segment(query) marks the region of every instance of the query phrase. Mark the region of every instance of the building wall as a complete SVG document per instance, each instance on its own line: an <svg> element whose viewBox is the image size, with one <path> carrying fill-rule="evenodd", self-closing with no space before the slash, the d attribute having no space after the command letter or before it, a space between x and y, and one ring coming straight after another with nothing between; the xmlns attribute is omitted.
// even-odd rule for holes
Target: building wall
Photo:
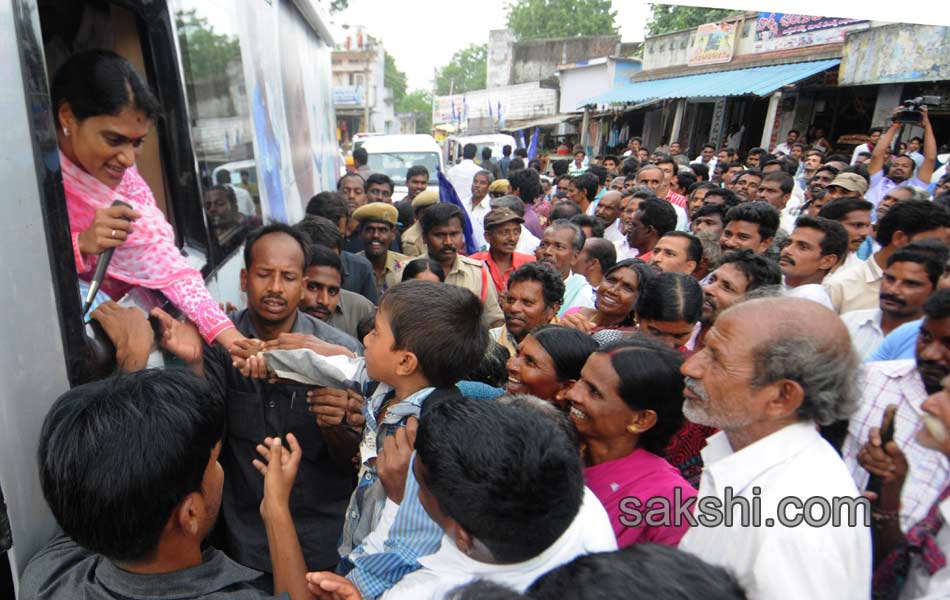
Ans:
<svg viewBox="0 0 950 600"><path fill-rule="evenodd" d="M559 113L573 112L582 108L581 103L588 98L607 91L612 87L613 82L609 75L609 63L604 63L559 71L560 85L561 91Z"/></svg>
<svg viewBox="0 0 950 600"><path fill-rule="evenodd" d="M910 24L893 24L849 34L846 39L842 63L840 69L840 85L863 85L950 79L950 27L929 26Z"/></svg>
<svg viewBox="0 0 950 600"><path fill-rule="evenodd" d="M433 124L446 123L451 122L451 103L455 102L456 110L464 104L465 110L465 120L469 120L490 117L497 119L497 106L501 104L503 118L507 121L530 119L557 114L558 105L558 93L556 89L542 88L538 82L480 90L450 96L436 96L434 102ZM488 114L490 102L492 114Z"/></svg>
<svg viewBox="0 0 950 600"><path fill-rule="evenodd" d="M510 84L516 84L542 80L555 76L558 65L577 62L592 57L616 55L620 41L620 36L590 36L585 37L525 41L514 44L513 51L514 64Z"/></svg>
<svg viewBox="0 0 950 600"><path fill-rule="evenodd" d="M487 74L487 88L489 89L507 86L511 81L511 77L513 66L513 47L515 40L514 33L507 29L489 31L489 40Z"/></svg>

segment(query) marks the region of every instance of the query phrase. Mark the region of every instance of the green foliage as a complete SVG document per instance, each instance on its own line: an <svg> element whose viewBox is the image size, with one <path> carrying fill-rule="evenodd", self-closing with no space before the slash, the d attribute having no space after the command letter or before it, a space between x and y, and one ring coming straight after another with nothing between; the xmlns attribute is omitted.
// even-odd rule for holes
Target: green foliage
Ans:
<svg viewBox="0 0 950 600"><path fill-rule="evenodd" d="M419 133L427 133L431 132L432 126L432 96L428 91L422 90L416 90L407 93L397 105L397 112L402 112L421 113L419 118L416 123L416 131Z"/></svg>
<svg viewBox="0 0 950 600"><path fill-rule="evenodd" d="M348 0L332 0L330 4L330 9L331 15L342 11L348 8Z"/></svg>
<svg viewBox="0 0 950 600"><path fill-rule="evenodd" d="M473 44L455 53L449 64L441 68L436 75L435 79L436 95L446 95L450 93L459 93L486 88L487 74L487 44L479 45Z"/></svg>
<svg viewBox="0 0 950 600"><path fill-rule="evenodd" d="M227 79L227 68L230 63L240 59L240 48L239 41L226 35L215 33L207 19L196 15L196 9L186 11L177 11L176 16L176 24L179 34L179 40L184 58L192 80Z"/></svg>
<svg viewBox="0 0 950 600"><path fill-rule="evenodd" d="M708 8L676 5L651 4L652 15L651 19L647 24L647 33L652 36L686 29L707 23L711 23L721 21L741 14L745 11L737 10Z"/></svg>
<svg viewBox="0 0 950 600"><path fill-rule="evenodd" d="M384 86L391 89L393 94L394 103L397 107L405 95L407 90L407 78L406 74L397 68L394 57L386 50L385 57Z"/></svg>
<svg viewBox="0 0 950 600"><path fill-rule="evenodd" d="M611 0L515 0L513 4L509 4L508 27L520 40L616 34L618 30L615 24L616 11L612 10Z"/></svg>

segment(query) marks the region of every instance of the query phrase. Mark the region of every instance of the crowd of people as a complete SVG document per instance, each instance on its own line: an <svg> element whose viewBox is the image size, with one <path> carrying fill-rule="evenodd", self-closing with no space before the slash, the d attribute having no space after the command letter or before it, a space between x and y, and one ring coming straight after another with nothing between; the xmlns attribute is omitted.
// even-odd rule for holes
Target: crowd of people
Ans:
<svg viewBox="0 0 950 600"><path fill-rule="evenodd" d="M112 283L160 288L185 312L181 320L154 308L154 329L140 310L105 301L92 314L116 346L117 375L70 390L53 404L40 434L39 471L43 494L62 532L28 564L19 584L23 598L483 598L943 598L950 592L950 196L946 175L930 190L937 144L924 108L921 137L907 153L893 153L898 124L876 132L851 157L833 153L829 143L799 144L797 131L770 150L706 146L693 162L676 142L651 153L634 137L623 153L589 158L582 147L543 173L517 155L496 164L470 144L446 175L460 198L458 204L427 188L431 173L419 165L407 169L407 197L396 200L393 180L366 167L365 153L353 152L357 169L309 200L301 223L254 226L211 216L236 199L225 184L209 190L208 219L215 227L247 226L241 283L247 306L220 308L173 251L170 230L132 164L158 105L131 67L107 52L75 58L53 82L77 270L88 274L101 250L116 247ZM320 365L343 374L337 385L308 385ZM95 204L100 187L129 199L131 208ZM120 138L108 148L89 144L104 126ZM274 367L275 356L295 361L297 379ZM165 357L165 368L150 368L157 352Z"/></svg>

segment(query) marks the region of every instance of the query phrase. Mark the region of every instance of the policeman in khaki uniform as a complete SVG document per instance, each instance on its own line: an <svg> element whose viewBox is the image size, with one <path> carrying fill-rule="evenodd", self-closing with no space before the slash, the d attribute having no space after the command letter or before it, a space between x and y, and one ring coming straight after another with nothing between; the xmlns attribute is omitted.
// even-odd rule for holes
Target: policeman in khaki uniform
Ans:
<svg viewBox="0 0 950 600"><path fill-rule="evenodd" d="M446 274L445 283L466 288L476 295L482 302L484 307L483 319L488 326L493 327L504 324L504 316L500 306L498 296L488 270L481 261L459 255L458 250L459 246L464 244L463 222L464 216L461 209L456 205L448 203L437 203L426 210L417 222L421 227L427 247L426 257L439 262Z"/></svg>
<svg viewBox="0 0 950 600"><path fill-rule="evenodd" d="M412 226L404 231L402 235L402 249L404 254L408 257L414 257L421 256L426 254L426 245L423 238L420 222L421 217L428 208L439 202L439 193L434 190L424 190L415 196L412 201L412 207L416 221Z"/></svg>
<svg viewBox="0 0 950 600"><path fill-rule="evenodd" d="M359 234L364 250L357 254L367 257L373 267L378 295L380 298L385 290L399 282L396 276L402 265L409 257L389 249L397 233L398 210L393 205L382 202L372 202L358 208L352 213L352 218L359 223Z"/></svg>

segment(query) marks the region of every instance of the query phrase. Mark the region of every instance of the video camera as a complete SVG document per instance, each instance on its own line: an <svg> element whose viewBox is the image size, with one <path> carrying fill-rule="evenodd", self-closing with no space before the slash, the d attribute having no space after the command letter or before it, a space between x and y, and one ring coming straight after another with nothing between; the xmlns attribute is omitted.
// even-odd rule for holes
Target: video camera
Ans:
<svg viewBox="0 0 950 600"><path fill-rule="evenodd" d="M922 106L936 106L941 104L942 99L938 96L922 96L902 101L901 106L904 108L898 112L894 118L895 122L903 124L919 124L922 119L922 111L920 110Z"/></svg>

